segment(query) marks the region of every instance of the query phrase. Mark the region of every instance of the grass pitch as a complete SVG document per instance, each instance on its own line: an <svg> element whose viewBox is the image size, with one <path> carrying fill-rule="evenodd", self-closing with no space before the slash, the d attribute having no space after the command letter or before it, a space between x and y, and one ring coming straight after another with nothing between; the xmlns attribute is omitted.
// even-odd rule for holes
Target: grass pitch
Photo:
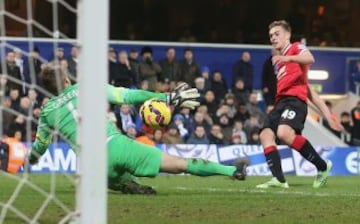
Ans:
<svg viewBox="0 0 360 224"><path fill-rule="evenodd" d="M213 224L248 223L259 223L263 224L274 223L358 223L360 219L360 177L330 177L327 187L320 189L312 189L313 178L307 177L287 177L290 187L289 189L279 189L259 190L254 188L254 185L267 181L269 177L249 177L243 182L231 180L225 177L212 177L202 178L191 176L160 176L153 179L143 178L141 182L155 187L159 194L155 196L125 195L114 192L108 192L108 223L180 224ZM73 209L75 205L75 188L69 179L62 175L55 175L56 188L51 188L51 175L33 175L29 176L31 180L46 191L53 190L66 207ZM47 198L29 187L25 186L21 190L18 196L13 202L14 207L29 217L34 217L39 208L45 203ZM45 224L58 223L66 214L65 210L53 201L48 204L44 213L39 214L40 222ZM0 204L9 200L19 182L12 180L2 174L0 174ZM9 224L26 223L9 210L4 223Z"/></svg>

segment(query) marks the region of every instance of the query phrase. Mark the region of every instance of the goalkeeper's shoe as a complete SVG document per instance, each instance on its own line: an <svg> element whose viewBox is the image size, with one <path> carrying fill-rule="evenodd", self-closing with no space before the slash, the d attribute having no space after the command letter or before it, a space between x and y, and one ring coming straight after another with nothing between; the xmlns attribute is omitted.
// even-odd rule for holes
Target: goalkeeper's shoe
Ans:
<svg viewBox="0 0 360 224"><path fill-rule="evenodd" d="M233 178L239 180L245 180L247 174L246 172L246 168L249 166L250 162L248 159L243 158L236 160L235 164L236 168L236 169L233 174Z"/></svg>
<svg viewBox="0 0 360 224"><path fill-rule="evenodd" d="M276 179L278 178L273 177L271 180L262 184L256 185L256 188L266 189L269 188L289 188L289 186L287 182L283 183L281 183L281 182Z"/></svg>
<svg viewBox="0 0 360 224"><path fill-rule="evenodd" d="M109 189L122 192L124 194L140 194L153 195L157 194L156 190L149 186L143 185L140 184L134 181L128 181L128 182L120 184L120 186L114 187L109 187Z"/></svg>
<svg viewBox="0 0 360 224"><path fill-rule="evenodd" d="M325 171L319 171L317 176L313 183L313 187L315 188L319 188L324 186L326 183L331 170L333 165L332 164L332 163L329 159L327 162L326 160L327 167Z"/></svg>

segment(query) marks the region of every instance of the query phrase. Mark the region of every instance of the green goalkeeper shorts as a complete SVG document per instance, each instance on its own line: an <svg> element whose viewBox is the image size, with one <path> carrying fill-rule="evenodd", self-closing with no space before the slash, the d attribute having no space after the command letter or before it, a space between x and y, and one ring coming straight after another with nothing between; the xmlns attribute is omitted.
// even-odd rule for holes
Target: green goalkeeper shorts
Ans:
<svg viewBox="0 0 360 224"><path fill-rule="evenodd" d="M123 174L124 172L128 172L136 176L143 177L143 176L152 177L156 176L159 172L161 163L161 151L157 148L146 145L138 142L123 135L115 134L109 138L111 138L107 144L108 152L108 175L109 179L117 178L118 176Z"/></svg>

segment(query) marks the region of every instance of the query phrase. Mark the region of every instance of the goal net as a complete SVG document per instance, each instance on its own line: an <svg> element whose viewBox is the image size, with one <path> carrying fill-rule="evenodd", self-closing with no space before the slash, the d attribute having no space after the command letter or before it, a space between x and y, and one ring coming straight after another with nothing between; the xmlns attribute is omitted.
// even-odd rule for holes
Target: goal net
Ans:
<svg viewBox="0 0 360 224"><path fill-rule="evenodd" d="M72 81L79 84L79 102L71 111L78 115L77 131L77 145L71 148L56 126L48 130L52 136L50 145L37 164L32 166L26 164L16 173L0 171L0 223L106 223L106 181L105 118L106 108L105 93L107 74L108 18L108 1L64 0L0 0L0 118L1 122L0 137L14 148L18 147L30 150L33 142L37 138L36 131L39 124L42 108L53 96L47 89L40 77L41 68L48 63L61 67ZM61 78L56 78L58 91L63 88ZM60 116L55 115L56 124L61 123Z"/></svg>

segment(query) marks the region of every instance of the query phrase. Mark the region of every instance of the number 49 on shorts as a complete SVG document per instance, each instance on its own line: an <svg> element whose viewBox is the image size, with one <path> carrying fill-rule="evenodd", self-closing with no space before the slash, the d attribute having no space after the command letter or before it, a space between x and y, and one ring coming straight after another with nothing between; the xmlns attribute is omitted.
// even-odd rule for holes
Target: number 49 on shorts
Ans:
<svg viewBox="0 0 360 224"><path fill-rule="evenodd" d="M286 119L291 120L295 118L296 114L296 112L292 110L288 109L287 109L282 113L281 117L282 119Z"/></svg>

